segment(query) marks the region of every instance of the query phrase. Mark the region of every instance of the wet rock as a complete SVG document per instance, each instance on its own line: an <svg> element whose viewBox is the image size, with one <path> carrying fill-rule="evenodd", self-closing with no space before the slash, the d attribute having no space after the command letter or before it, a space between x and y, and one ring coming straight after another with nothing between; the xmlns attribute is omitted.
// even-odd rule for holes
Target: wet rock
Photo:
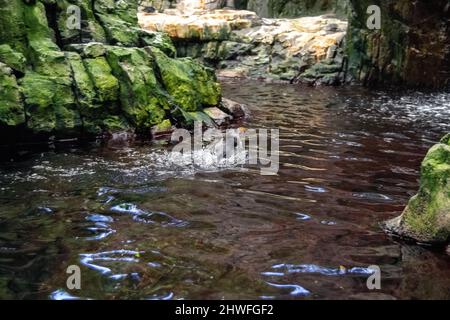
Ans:
<svg viewBox="0 0 450 320"><path fill-rule="evenodd" d="M61 133L73 134L81 128L82 123L80 115L76 109L75 99L72 92L71 84L66 78L54 77L40 74L33 72L28 72L25 77L19 80L19 83L25 99L25 109L27 116L27 126L35 133L50 133L55 131Z"/></svg>
<svg viewBox="0 0 450 320"><path fill-rule="evenodd" d="M174 127L169 119L165 119L165 120L158 124L152 127L151 132L153 138L156 139L166 138L170 139L169 135L175 130L175 127Z"/></svg>
<svg viewBox="0 0 450 320"><path fill-rule="evenodd" d="M125 147L127 147L133 143L135 139L135 134L129 131L117 131L119 132L114 132L109 134L108 136L107 145L109 148L116 149L121 149Z"/></svg>
<svg viewBox="0 0 450 320"><path fill-rule="evenodd" d="M105 57L98 57L96 58L84 59L83 62L90 77L95 87L99 101L104 103L108 102L117 101L120 88L119 82L117 78L112 75L112 70Z"/></svg>
<svg viewBox="0 0 450 320"><path fill-rule="evenodd" d="M342 16L346 15L348 0L333 0L329 1L317 0L248 0L246 3L246 9L257 12L259 16L268 17L280 17L287 18L317 15L329 13L334 13Z"/></svg>
<svg viewBox="0 0 450 320"><path fill-rule="evenodd" d="M401 216L388 221L383 224L387 231L399 236L413 239L419 242L428 243L446 243L450 238L450 133L436 145L430 149L422 163L421 168L420 188L418 194L411 199Z"/></svg>
<svg viewBox="0 0 450 320"><path fill-rule="evenodd" d="M106 54L106 49L104 44L99 42L89 42L91 43L81 44L74 44L68 45L67 49L70 51L74 51L78 53L84 58L94 58L107 55Z"/></svg>

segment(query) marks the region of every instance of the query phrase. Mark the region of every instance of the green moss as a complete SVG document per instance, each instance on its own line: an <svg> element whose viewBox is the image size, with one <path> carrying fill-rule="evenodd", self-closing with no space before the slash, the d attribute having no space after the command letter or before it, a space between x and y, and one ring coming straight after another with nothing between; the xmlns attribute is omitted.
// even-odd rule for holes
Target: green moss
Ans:
<svg viewBox="0 0 450 320"><path fill-rule="evenodd" d="M12 1L0 0L0 62L1 67L0 82L0 127L24 125L36 133L79 135L82 131L97 134L105 130L111 131L135 129L145 132L155 126L172 124L169 119L171 110L178 106L190 111L197 111L204 107L218 104L220 99L220 88L215 79L214 72L189 59L173 59L176 51L169 37L165 34L145 31L140 29L137 22L137 0L122 1L110 0L62 0ZM69 29L67 25L68 7L73 4L81 8L82 31ZM19 74L21 78L17 83L14 74ZM158 62L151 51L157 51ZM181 117L181 123L188 120Z"/></svg>
<svg viewBox="0 0 450 320"><path fill-rule="evenodd" d="M156 48L150 49L154 55L164 86L175 102L178 106L187 111L195 111L200 110L205 107L217 105L220 101L221 97L221 90L219 85L216 81L215 75L213 70L203 66L191 58L175 59L169 57Z"/></svg>
<svg viewBox="0 0 450 320"><path fill-rule="evenodd" d="M123 117L117 116L107 116L102 122L102 127L106 130L112 132L122 131L127 130L130 128L127 122Z"/></svg>
<svg viewBox="0 0 450 320"><path fill-rule="evenodd" d="M421 169L420 188L418 194L411 199L402 216L401 223L406 235L424 242L445 242L450 236L450 147L448 144L440 143L430 149L422 163ZM448 135L441 141L448 142Z"/></svg>
<svg viewBox="0 0 450 320"><path fill-rule="evenodd" d="M103 27L99 24L94 15L91 0L57 0L56 3L59 9L57 22L58 26L58 30L60 34L62 43L64 44L77 43L89 41L106 42L106 36ZM75 29L69 28L67 24L69 18L69 14L73 14L68 9L70 5L75 5L80 8L82 20L83 31Z"/></svg>
<svg viewBox="0 0 450 320"><path fill-rule="evenodd" d="M9 44L12 49L23 54L27 52L27 39L26 33L27 29L24 22L23 17L23 12L25 5L23 1L0 0L0 38L2 44Z"/></svg>
<svg viewBox="0 0 450 320"><path fill-rule="evenodd" d="M170 120L168 119L166 119L164 120L158 124L153 128L154 132L166 132L171 130L172 126L172 124Z"/></svg>
<svg viewBox="0 0 450 320"><path fill-rule="evenodd" d="M137 14L137 0L120 1L110 0L96 0L94 4L94 10L98 18L105 29L108 42L112 44L120 44L126 46L139 46L140 42L140 36L141 32L138 27Z"/></svg>
<svg viewBox="0 0 450 320"><path fill-rule="evenodd" d="M50 77L32 72L28 72L19 82L25 98L26 108L26 112L28 119L28 127L37 133L41 132L48 133L54 132L67 133L71 133L81 127L81 119L79 114L76 110L76 104L71 86L66 84L65 80L58 77Z"/></svg>
<svg viewBox="0 0 450 320"><path fill-rule="evenodd" d="M141 36L143 45L146 46L154 47L159 49L163 52L170 57L175 57L177 52L175 47L173 44L171 38L167 34L159 32L154 32L142 30L142 34Z"/></svg>
<svg viewBox="0 0 450 320"><path fill-rule="evenodd" d="M138 128L148 128L162 121L165 116L165 109L169 109L168 96L164 93L163 89L157 80L153 68L153 59L144 49L135 48L108 47L107 54L108 61L112 68L112 72L120 82L120 98L123 112L129 121Z"/></svg>

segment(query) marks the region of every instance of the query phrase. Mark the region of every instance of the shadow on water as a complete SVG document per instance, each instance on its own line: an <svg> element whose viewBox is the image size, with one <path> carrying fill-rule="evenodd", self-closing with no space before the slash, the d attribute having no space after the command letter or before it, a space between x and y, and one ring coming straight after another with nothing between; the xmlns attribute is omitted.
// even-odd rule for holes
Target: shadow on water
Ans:
<svg viewBox="0 0 450 320"><path fill-rule="evenodd" d="M113 150L101 147L54 150L31 154L21 161L2 163L0 179L0 298L87 299L213 299L226 298L285 299L450 298L450 257L444 252L398 243L384 235L377 222L399 215L407 201L417 190L419 164L427 149L449 129L450 94L369 92L360 88L313 88L252 82L224 83L224 95L249 105L252 115L245 125L250 128L280 128L280 170L276 176L263 176L253 168L181 168L170 165L167 150L161 147L136 146ZM68 265L79 265L82 271L81 290L69 290L66 286ZM369 291L366 286L370 265L380 265L382 290Z"/></svg>

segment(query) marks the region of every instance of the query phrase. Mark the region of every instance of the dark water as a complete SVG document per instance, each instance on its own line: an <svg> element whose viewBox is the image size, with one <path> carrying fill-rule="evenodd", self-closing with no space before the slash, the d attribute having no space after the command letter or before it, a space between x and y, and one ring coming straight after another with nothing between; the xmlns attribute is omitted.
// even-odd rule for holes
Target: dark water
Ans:
<svg viewBox="0 0 450 320"><path fill-rule="evenodd" d="M2 163L0 173L0 298L24 298L189 299L325 299L386 298L390 299L431 298L450 298L450 257L444 250L433 251L414 245L402 244L386 236L378 227L378 222L399 215L407 201L417 190L419 164L427 149L449 130L450 94L427 94L371 93L359 88L315 89L249 82L224 84L225 96L249 104L253 116L244 126L251 128L280 128L281 162L278 176L263 176L254 168L180 168L170 166L164 147L140 146L115 150L100 147L57 150L36 154L20 162ZM69 290L66 286L68 265L81 266L82 290ZM369 265L378 265L382 271L381 290L369 291L366 286Z"/></svg>

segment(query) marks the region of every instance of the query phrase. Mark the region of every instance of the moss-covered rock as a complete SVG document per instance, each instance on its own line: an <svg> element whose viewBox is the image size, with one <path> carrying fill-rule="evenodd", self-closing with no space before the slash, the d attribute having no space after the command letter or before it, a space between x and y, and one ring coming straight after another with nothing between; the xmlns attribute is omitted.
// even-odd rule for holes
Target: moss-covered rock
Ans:
<svg viewBox="0 0 450 320"><path fill-rule="evenodd" d="M105 43L107 42L105 31L95 17L94 9L92 5L94 2L91 0L56 0L53 9L57 11L56 14L57 26L62 46L73 43L100 42ZM81 24L81 30L73 27L68 24L68 19L75 18L76 11L72 10L77 7L80 11L81 17L80 25Z"/></svg>
<svg viewBox="0 0 450 320"><path fill-rule="evenodd" d="M12 71L9 67L2 63L0 63L0 126L17 126L21 125L25 123L25 116L22 102L18 85L17 84L16 79Z"/></svg>
<svg viewBox="0 0 450 320"><path fill-rule="evenodd" d="M96 89L99 102L104 103L118 101L120 88L118 79L112 75L112 70L105 57L98 57L96 58L92 58L84 59L83 61L87 71Z"/></svg>
<svg viewBox="0 0 450 320"><path fill-rule="evenodd" d="M139 129L148 128L163 121L166 114L165 110L170 110L170 105L168 99L156 77L153 67L153 59L144 49L136 48L108 47L107 54L107 59L112 69L113 74L120 80L120 98L122 110L132 125Z"/></svg>
<svg viewBox="0 0 450 320"><path fill-rule="evenodd" d="M386 222L385 226L388 231L398 235L416 240L420 242L433 243L444 243L450 240L450 133L436 145L430 149L422 163L421 169L420 188L418 194L412 197L402 215L392 220Z"/></svg>
<svg viewBox="0 0 450 320"><path fill-rule="evenodd" d="M21 53L24 54L27 52L27 41L26 28L25 23L23 17L23 11L25 7L24 2L15 0L14 1L8 0L0 0L0 43L10 45L12 49Z"/></svg>
<svg viewBox="0 0 450 320"><path fill-rule="evenodd" d="M347 54L349 58L349 72L355 79L368 85L381 84L394 84L419 87L444 87L449 84L450 64L450 25L448 0L419 0L414 2L407 0L351 0L350 24L347 36ZM367 23L368 18L367 9L371 5L378 5L381 9L381 29L369 30Z"/></svg>
<svg viewBox="0 0 450 320"><path fill-rule="evenodd" d="M152 48L151 51L155 58L164 86L172 97L176 105L187 111L197 111L209 106L214 106L219 104L221 97L221 91L220 86L216 81L215 75L213 70L202 65L190 58L174 59L169 57L157 48Z"/></svg>
<svg viewBox="0 0 450 320"><path fill-rule="evenodd" d="M212 73L192 61L175 59L175 49L169 37L160 33L144 31L137 24L137 0L122 1L106 0L0 0L0 135L6 127L23 127L40 138L56 135L67 136L92 135L123 130L149 133L155 125L177 124L182 126L186 121L171 113L181 100L183 108L195 110L217 102L220 98L220 91ZM157 51L160 58L174 66L163 66L165 79L178 79L181 73L188 83L178 82L189 98L182 100L173 82L168 88L161 74L161 68L156 62L151 48ZM75 18L78 11L81 15L80 29L70 27L67 23L69 18ZM199 91L195 91L197 84L202 84ZM172 78L167 72L177 72Z"/></svg>
<svg viewBox="0 0 450 320"><path fill-rule="evenodd" d="M26 59L22 53L14 50L7 44L1 44L0 47L0 62L2 62L11 68L24 74L27 68L27 63Z"/></svg>

